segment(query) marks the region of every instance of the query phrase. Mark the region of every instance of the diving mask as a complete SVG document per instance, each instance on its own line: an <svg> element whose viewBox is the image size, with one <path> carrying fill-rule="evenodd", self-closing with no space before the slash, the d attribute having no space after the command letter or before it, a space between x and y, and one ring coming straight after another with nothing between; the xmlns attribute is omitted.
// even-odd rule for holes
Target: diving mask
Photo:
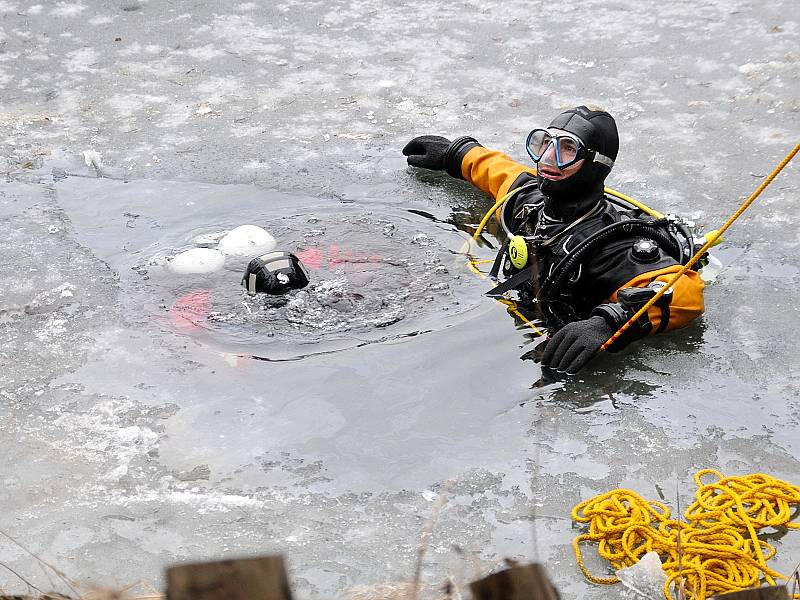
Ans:
<svg viewBox="0 0 800 600"><path fill-rule="evenodd" d="M612 168L614 163L612 159L586 147L580 138L570 133L559 130L537 128L531 131L527 137L526 146L527 151L535 163L539 163L542 159L551 144L554 148L555 164L559 169L563 169L589 156L593 162L598 162Z"/></svg>
<svg viewBox="0 0 800 600"><path fill-rule="evenodd" d="M273 295L281 295L293 289L301 289L309 284L309 272L296 255L289 252L274 251L253 259L249 263L242 279L242 284L250 295L258 293L265 293Z"/></svg>

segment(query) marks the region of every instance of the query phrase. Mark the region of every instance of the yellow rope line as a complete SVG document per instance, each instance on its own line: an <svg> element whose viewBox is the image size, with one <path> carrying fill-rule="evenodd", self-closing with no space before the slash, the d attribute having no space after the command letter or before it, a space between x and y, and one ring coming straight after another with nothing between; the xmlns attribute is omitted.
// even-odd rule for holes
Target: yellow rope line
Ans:
<svg viewBox="0 0 800 600"><path fill-rule="evenodd" d="M483 279L486 279L487 277L478 267L479 262L472 257L467 254L467 261L468 267L474 274Z"/></svg>
<svg viewBox="0 0 800 600"><path fill-rule="evenodd" d="M685 511L686 522L670 518L670 509L661 502L645 500L629 489L617 489L594 497L575 506L572 511L572 520L589 524L589 532L577 536L572 543L578 565L589 582L608 585L620 582L617 577L601 577L593 575L584 563L581 544L585 542L597 542L599 555L608 561L615 570L633 566L646 552L655 551L660 556L667 579L663 590L666 600L675 600L671 590L672 583L685 579L689 599L697 600L759 586L762 580L774 586L776 579L790 579L771 568L765 563L777 553L773 546L757 537L758 530L767 527L800 529L800 524L791 522L791 505L800 506L800 487L760 473L739 477L727 477L714 469L704 469L695 474L694 479L698 487L694 503ZM704 484L702 480L707 474L717 477L716 482Z"/></svg>
<svg viewBox="0 0 800 600"><path fill-rule="evenodd" d="M545 336L544 332L538 328L518 310L516 303L514 301L504 298L495 298L496 301L506 305L508 311L515 315L518 318L527 326L533 330L538 336ZM493 260L477 260L467 254L469 269L475 274L484 279L488 277L478 268L477 264L489 263L493 263Z"/></svg>
<svg viewBox="0 0 800 600"><path fill-rule="evenodd" d="M540 337L546 334L538 328L520 312L517 306L517 303L512 300L504 298L496 298L497 301L507 306L507 309L511 312Z"/></svg>
<svg viewBox="0 0 800 600"><path fill-rule="evenodd" d="M659 289L656 294L605 342L601 346L597 352L605 351L617 339L671 288L695 263L707 250L715 244L722 235L743 212L747 209L780 172L794 157L800 149L800 142L784 158L770 174L726 222L720 229L706 235L707 241L695 254L670 280L667 284Z"/></svg>

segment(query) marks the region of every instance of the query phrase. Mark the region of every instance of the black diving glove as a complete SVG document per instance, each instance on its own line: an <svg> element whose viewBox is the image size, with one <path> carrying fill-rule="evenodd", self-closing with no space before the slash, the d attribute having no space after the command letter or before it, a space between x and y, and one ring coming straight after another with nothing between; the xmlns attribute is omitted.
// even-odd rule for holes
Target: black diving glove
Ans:
<svg viewBox="0 0 800 600"><path fill-rule="evenodd" d="M595 316L587 319L569 323L557 332L553 336L548 342L542 357L542 365L559 372L574 374L584 367L596 353L602 344L614 334L615 330L602 316Z"/></svg>
<svg viewBox="0 0 800 600"><path fill-rule="evenodd" d="M445 137L432 135L424 135L416 137L406 144L402 151L403 155L407 156L407 163L411 166L435 170L445 170L445 156L452 142Z"/></svg>
<svg viewBox="0 0 800 600"><path fill-rule="evenodd" d="M435 170L443 170L453 177L462 178L461 166L464 157L472 148L482 145L470 136L462 136L451 142L450 140L441 136L423 135L413 139L403 148L402 152L407 158L407 162L410 166L419 167Z"/></svg>

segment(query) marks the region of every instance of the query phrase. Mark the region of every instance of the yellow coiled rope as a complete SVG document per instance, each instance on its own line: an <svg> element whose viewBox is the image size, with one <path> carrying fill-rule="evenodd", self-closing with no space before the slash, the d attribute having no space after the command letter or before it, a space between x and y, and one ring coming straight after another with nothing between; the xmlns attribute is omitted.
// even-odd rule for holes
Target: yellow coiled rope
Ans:
<svg viewBox="0 0 800 600"><path fill-rule="evenodd" d="M599 577L590 573L584 562L581 547L582 542L597 542L599 554L616 570L632 566L647 552L654 551L659 554L667 579L664 588L665 599L676 600L671 591L672 583L684 579L688 599L701 600L717 595L759 586L763 580L774 586L777 579L790 579L772 569L765 563L777 553L773 546L757 537L758 530L767 527L800 528L800 524L791 522L793 505L800 506L800 488L764 474L753 474L741 477L727 477L712 468L698 471L694 478L698 487L693 504L685 512L686 522L670 518L669 508L661 502L645 500L631 490L619 489L596 496L575 506L572 511L573 521L589 524L589 531L573 539L573 547L578 564L588 581L598 584L612 584L620 582L617 577ZM710 474L717 478L716 482L704 484L701 478Z"/></svg>

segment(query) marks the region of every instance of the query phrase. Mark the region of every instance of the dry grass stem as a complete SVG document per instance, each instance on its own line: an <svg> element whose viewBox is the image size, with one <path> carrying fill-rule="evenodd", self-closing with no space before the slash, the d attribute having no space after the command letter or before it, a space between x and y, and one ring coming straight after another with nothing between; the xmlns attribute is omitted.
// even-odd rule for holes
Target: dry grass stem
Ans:
<svg viewBox="0 0 800 600"><path fill-rule="evenodd" d="M36 560L38 565L44 569L45 567L58 577L77 598L80 598L80 595L75 588L76 584L72 581L62 572L54 566L47 562L31 551L17 540L8 534L1 530L0 529L0 534ZM41 594L41 590L31 585L20 576L17 574L24 583L33 589L38 590ZM54 598L58 598L57 594Z"/></svg>
<svg viewBox="0 0 800 600"><path fill-rule="evenodd" d="M412 594L409 600L419 600L419 595L422 571L423 560L428 548L431 535L440 511L447 501L447 495L453 483L450 479L443 484L439 493L431 509L431 515L424 525L420 538L417 553L417 558L413 583Z"/></svg>

